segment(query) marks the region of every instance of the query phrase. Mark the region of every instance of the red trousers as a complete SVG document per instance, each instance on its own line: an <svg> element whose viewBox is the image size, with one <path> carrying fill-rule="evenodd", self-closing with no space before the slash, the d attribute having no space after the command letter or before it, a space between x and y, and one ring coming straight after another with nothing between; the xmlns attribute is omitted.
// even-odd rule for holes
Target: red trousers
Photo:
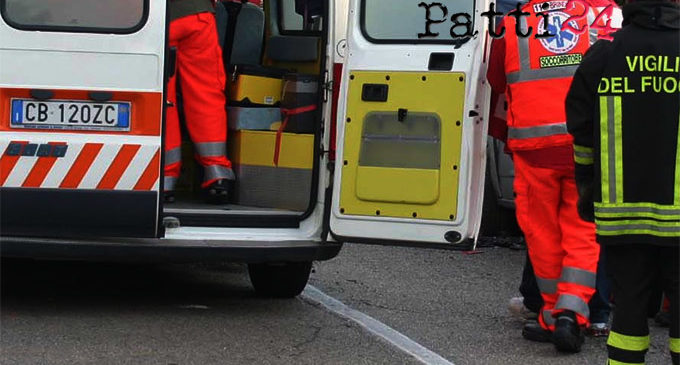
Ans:
<svg viewBox="0 0 680 365"><path fill-rule="evenodd" d="M203 188L220 179L234 179L231 164L226 155L227 119L225 108L226 99L224 92L226 79L222 59L222 51L218 41L214 15L206 12L182 17L171 22L169 30L169 45L176 48L176 66L175 75L169 81L167 89L167 98L172 105L167 107L165 139L165 175L164 182L165 190L172 190L180 174L181 162L181 137L178 113L176 103L177 77L181 85L186 125L196 152L196 159L204 168Z"/></svg>
<svg viewBox="0 0 680 365"><path fill-rule="evenodd" d="M563 310L570 310L576 313L579 324L584 326L588 324L589 312L588 304L595 290L597 266L600 248L595 239L595 224L581 220L576 209L578 196L573 169L560 169L540 168L531 165L518 154L514 155L515 173L516 211L518 222L525 236L531 261L544 302L538 321L544 329L554 330L555 318Z"/></svg>

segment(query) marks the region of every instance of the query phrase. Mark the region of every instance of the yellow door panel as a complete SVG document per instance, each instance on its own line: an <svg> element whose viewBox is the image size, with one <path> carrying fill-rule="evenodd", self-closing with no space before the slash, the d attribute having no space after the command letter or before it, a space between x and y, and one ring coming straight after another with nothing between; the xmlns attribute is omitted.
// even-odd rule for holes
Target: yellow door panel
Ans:
<svg viewBox="0 0 680 365"><path fill-rule="evenodd" d="M359 200L378 202L405 203L423 205L428 205L436 203L439 197L439 170L423 169L391 168L363 166L359 166L357 170L356 181L356 194Z"/></svg>
<svg viewBox="0 0 680 365"><path fill-rule="evenodd" d="M457 196L462 136L462 125L465 94L465 77L463 73L441 72L384 72L352 71L350 75L347 97L340 204L341 213L347 215L366 215L441 220L454 220L457 213Z"/></svg>

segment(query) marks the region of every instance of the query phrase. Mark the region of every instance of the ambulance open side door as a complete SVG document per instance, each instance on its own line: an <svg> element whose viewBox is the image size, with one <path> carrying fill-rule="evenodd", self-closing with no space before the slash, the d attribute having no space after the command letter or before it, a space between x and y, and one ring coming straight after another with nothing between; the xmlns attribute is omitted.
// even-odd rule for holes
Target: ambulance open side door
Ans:
<svg viewBox="0 0 680 365"><path fill-rule="evenodd" d="M162 235L159 219L163 153L162 140L166 13L166 0L0 0L0 188L0 232L1 236L64 237L158 237Z"/></svg>
<svg viewBox="0 0 680 365"><path fill-rule="evenodd" d="M338 137L333 199L330 217L330 230L336 240L352 242L412 244L454 248L473 241L479 232L485 172L486 120L490 90L486 82L486 23L480 15L486 4L472 0L401 0L350 0L346 56L341 83L337 124ZM462 37L452 37L450 31L458 35L469 34ZM467 18L469 26L455 24L465 23Z"/></svg>

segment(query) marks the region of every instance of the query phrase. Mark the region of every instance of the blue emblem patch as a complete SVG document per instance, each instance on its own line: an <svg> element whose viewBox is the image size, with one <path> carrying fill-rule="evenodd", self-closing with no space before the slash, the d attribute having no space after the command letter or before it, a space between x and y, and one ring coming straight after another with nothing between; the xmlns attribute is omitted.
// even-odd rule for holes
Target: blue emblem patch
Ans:
<svg viewBox="0 0 680 365"><path fill-rule="evenodd" d="M540 38L540 42L544 48L553 53L558 54L563 54L568 52L574 48L577 44L579 39L579 35L573 32L568 28L564 30L561 30L563 24L570 18L569 14L559 11L549 12L549 20L546 28L543 16L539 19L538 28L542 33L546 31L556 36L548 38ZM578 28L578 25L576 21L572 21L568 23L574 28Z"/></svg>

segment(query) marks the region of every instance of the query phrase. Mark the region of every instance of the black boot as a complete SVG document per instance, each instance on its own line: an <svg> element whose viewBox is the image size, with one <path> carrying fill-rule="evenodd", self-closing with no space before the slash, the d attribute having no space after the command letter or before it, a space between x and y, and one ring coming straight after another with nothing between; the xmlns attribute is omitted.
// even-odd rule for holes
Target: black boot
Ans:
<svg viewBox="0 0 680 365"><path fill-rule="evenodd" d="M174 192L170 191L164 191L163 193L164 203L174 203L175 201L175 197Z"/></svg>
<svg viewBox="0 0 680 365"><path fill-rule="evenodd" d="M542 328L540 324L534 320L532 321L528 321L524 326L522 330L522 335L525 339L536 342L541 342L546 343L552 341L552 332L548 330Z"/></svg>
<svg viewBox="0 0 680 365"><path fill-rule="evenodd" d="M576 315L573 311L566 310L559 314L556 321L555 330L553 334L553 342L557 350L563 352L577 353L581 351L581 347L584 341L584 334L582 329L577 322Z"/></svg>
<svg viewBox="0 0 680 365"><path fill-rule="evenodd" d="M221 179L214 182L205 189L207 202L213 204L228 204L229 192L232 182L231 180L225 179Z"/></svg>

